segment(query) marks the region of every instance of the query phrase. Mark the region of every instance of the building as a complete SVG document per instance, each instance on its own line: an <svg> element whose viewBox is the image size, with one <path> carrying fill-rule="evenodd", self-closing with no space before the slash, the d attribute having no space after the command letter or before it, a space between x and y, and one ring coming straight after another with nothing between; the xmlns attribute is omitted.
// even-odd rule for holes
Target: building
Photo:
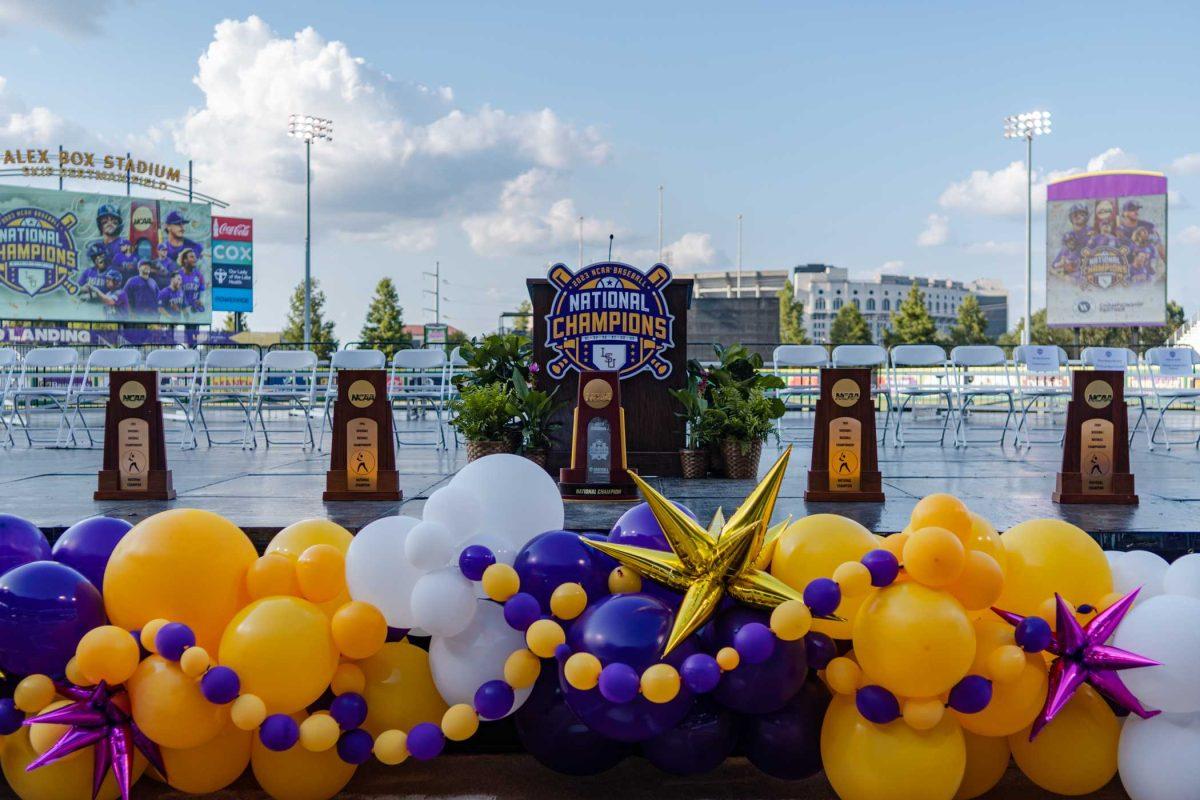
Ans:
<svg viewBox="0 0 1200 800"><path fill-rule="evenodd" d="M977 279L966 286L976 297L987 319L986 333L995 339L1009 330L1007 299L1007 291L1001 282L989 279Z"/></svg>

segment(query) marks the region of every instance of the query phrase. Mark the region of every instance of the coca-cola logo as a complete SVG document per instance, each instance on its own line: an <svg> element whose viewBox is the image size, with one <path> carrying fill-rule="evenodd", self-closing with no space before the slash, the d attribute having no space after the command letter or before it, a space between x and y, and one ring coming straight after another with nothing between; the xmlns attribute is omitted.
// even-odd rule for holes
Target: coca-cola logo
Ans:
<svg viewBox="0 0 1200 800"><path fill-rule="evenodd" d="M221 239L250 240L252 236L252 221L248 219L234 219L213 217L213 239Z"/></svg>

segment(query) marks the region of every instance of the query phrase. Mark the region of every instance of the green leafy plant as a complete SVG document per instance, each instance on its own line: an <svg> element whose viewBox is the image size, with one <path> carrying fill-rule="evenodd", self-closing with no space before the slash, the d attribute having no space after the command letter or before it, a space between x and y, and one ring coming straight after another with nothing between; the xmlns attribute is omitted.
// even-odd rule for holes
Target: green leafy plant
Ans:
<svg viewBox="0 0 1200 800"><path fill-rule="evenodd" d="M455 383L460 392L467 388L496 384L508 384L515 371L526 381L530 379L533 350L532 342L526 335L514 333L510 334L492 334L462 345L461 354L469 368L455 378Z"/></svg>
<svg viewBox="0 0 1200 800"><path fill-rule="evenodd" d="M516 401L518 423L521 437L521 447L523 452L546 450L551 446L551 435L562 427L562 422L550 421L560 410L566 406L566 402L555 402L558 386L549 393L531 387L531 381L527 381L518 368L514 368L511 375L513 391Z"/></svg>
<svg viewBox="0 0 1200 800"><path fill-rule="evenodd" d="M775 432L775 421L784 415L785 409L782 399L767 396L762 389L755 388L746 393L732 386L714 388L714 403L705 415L710 418L701 424L719 440L732 440L738 443L742 452L746 453L754 442L765 441L771 433Z"/></svg>
<svg viewBox="0 0 1200 800"><path fill-rule="evenodd" d="M469 441L503 441L512 438L517 431L516 422L519 411L517 399L508 384L504 382L464 388L459 396L451 402L453 417L450 423Z"/></svg>
<svg viewBox="0 0 1200 800"><path fill-rule="evenodd" d="M714 404L714 392L721 388L734 388L745 397L755 390L766 392L784 388L786 384L782 378L763 372L764 361L760 354L751 352L742 344L734 344L727 347L718 344L713 347L718 362L708 367L694 359L688 362L689 378L694 377L698 380L698 391L708 402L710 406Z"/></svg>
<svg viewBox="0 0 1200 800"><path fill-rule="evenodd" d="M704 383L697 375L689 374L687 387L668 391L684 409L676 415L685 420L686 430L686 449L695 450L705 447L714 441L717 437L720 421L717 415L710 413L710 406L703 389Z"/></svg>

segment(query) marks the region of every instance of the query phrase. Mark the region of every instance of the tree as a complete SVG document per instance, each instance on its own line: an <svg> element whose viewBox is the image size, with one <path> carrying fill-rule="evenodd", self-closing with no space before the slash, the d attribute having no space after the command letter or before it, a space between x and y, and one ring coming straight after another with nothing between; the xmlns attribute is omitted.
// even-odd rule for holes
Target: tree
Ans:
<svg viewBox="0 0 1200 800"><path fill-rule="evenodd" d="M951 329L949 337L952 345L988 344L992 342L992 338L986 333L987 319L974 294L968 294L959 305L957 322Z"/></svg>
<svg viewBox="0 0 1200 800"><path fill-rule="evenodd" d="M830 340L834 345L843 344L871 344L873 340L869 326L858 308L851 303L843 306L838 312L831 325L830 332Z"/></svg>
<svg viewBox="0 0 1200 800"><path fill-rule="evenodd" d="M792 285L789 280L777 294L779 306L779 334L780 342L784 344L809 344L810 340L803 323L804 311L803 303L795 299Z"/></svg>
<svg viewBox="0 0 1200 800"><path fill-rule="evenodd" d="M314 280L312 284L311 305L311 319L312 341L304 345L314 351L322 358L328 358L337 348L338 343L334 336L334 323L323 319L323 310L326 300L325 293L319 289L319 281ZM296 287L291 298L284 328L281 334L281 342L304 343L304 285L302 281Z"/></svg>
<svg viewBox="0 0 1200 800"><path fill-rule="evenodd" d="M390 362L395 351L411 345L411 335L404 331L403 310L399 303L398 294L390 277L383 277L378 282L371 300L359 338L364 342L377 343L377 347L384 352Z"/></svg>
<svg viewBox="0 0 1200 800"><path fill-rule="evenodd" d="M514 330L522 331L527 335L532 335L533 325L533 309L530 300L526 299L521 301L515 313L525 316L516 317L514 321Z"/></svg>
<svg viewBox="0 0 1200 800"><path fill-rule="evenodd" d="M899 305L891 317L889 330L884 334L885 344L889 347L896 344L926 344L935 342L938 338L937 326L926 308L924 293L914 284L910 289L906 297Z"/></svg>
<svg viewBox="0 0 1200 800"><path fill-rule="evenodd" d="M1133 347L1137 345L1142 349L1162 345L1185 323L1186 319L1182 306L1174 301L1167 301L1167 322L1165 326L1135 328L1129 327L1080 328L1079 333L1079 344L1084 347L1090 346L1103 347ZM1041 309L1033 313L1032 344L1055 344L1068 349L1076 343L1075 332L1072 328L1049 327L1046 322L1046 309ZM1014 329L1000 336L997 343L1005 346L1020 345L1025 320L1020 319Z"/></svg>
<svg viewBox="0 0 1200 800"><path fill-rule="evenodd" d="M248 331L248 313L241 313L240 318L240 327L239 324L239 314L232 312L226 314L222 323L221 331L228 333L238 333Z"/></svg>

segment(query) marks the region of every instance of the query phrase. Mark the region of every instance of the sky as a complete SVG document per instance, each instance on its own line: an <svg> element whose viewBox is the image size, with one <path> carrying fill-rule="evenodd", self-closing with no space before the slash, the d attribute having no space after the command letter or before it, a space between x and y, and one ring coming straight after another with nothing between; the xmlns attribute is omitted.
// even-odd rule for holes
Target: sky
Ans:
<svg viewBox="0 0 1200 800"><path fill-rule="evenodd" d="M195 167L201 190L230 202L229 214L255 219L255 331L281 328L291 290L303 276L304 145L285 135L290 112L332 118L334 141L313 145L313 267L342 341L356 340L373 287L385 275L396 281L407 322L432 322L429 273L441 262L443 320L474 334L489 330L525 297L524 278L544 275L548 264L578 262L578 217L584 216L584 262L603 260L612 233L615 258L644 268L658 259L658 186L663 185L666 262L678 273L733 268L737 258L737 215L742 213L744 269L779 269L810 262L832 263L864 276L886 272L1003 282L1010 290L1010 325L1024 308L1024 145L1002 137L1003 116L1037 109L1053 113L1053 134L1034 141L1034 308L1044 297L1044 182L1083 170L1134 168L1166 171L1170 185L1169 292L1190 314L1200 311L1200 104L1196 103L1200 6L1194 3L736 3L252 2L152 3L135 0L0 0L0 148L42 145L114 151ZM102 191L98 186L68 181L67 189Z"/></svg>

